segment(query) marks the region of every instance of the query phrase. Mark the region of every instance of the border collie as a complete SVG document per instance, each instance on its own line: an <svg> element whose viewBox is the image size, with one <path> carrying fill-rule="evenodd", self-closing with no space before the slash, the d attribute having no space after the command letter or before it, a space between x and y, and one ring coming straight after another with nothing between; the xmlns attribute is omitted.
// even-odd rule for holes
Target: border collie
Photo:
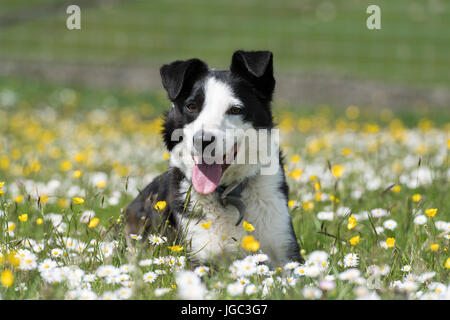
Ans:
<svg viewBox="0 0 450 320"><path fill-rule="evenodd" d="M243 219L255 227L251 234L259 241L262 252L268 255L271 264L280 266L290 261L303 261L288 209L288 186L286 182L282 158L278 148L269 154L271 170L262 171L268 167L261 161L264 143L247 143L245 135L250 130L268 132L268 137L275 130L271 110L271 102L275 84L273 73L273 54L268 51L236 51L232 57L230 70L219 71L209 68L206 63L198 59L174 62L162 66L160 70L163 85L172 104L172 108L165 115L162 136L170 155L169 169L150 183L126 209L127 232L136 234L143 231L145 235L155 232L163 233L169 240L185 244L191 260L195 263L210 263L226 253L240 254L240 240L249 233L243 228ZM162 210L157 210L153 204L163 200L168 205ZM256 153L256 161L250 162L247 158Z"/></svg>

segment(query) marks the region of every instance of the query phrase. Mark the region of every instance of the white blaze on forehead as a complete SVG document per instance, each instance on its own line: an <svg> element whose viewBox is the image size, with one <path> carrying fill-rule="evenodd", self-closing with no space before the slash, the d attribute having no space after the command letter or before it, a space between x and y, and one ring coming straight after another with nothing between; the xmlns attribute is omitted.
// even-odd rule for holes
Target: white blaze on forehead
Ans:
<svg viewBox="0 0 450 320"><path fill-rule="evenodd" d="M224 125L225 116L228 109L234 105L240 105L243 103L238 99L236 98L231 87L227 84L213 77L211 77L206 81L204 89L205 97L203 108L198 117L195 121L196 125L201 125L203 129L218 128Z"/></svg>

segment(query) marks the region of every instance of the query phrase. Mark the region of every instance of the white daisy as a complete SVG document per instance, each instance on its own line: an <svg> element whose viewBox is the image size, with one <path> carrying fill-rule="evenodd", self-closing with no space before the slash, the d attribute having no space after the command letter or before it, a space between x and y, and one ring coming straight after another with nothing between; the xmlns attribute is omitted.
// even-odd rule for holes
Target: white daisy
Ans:
<svg viewBox="0 0 450 320"><path fill-rule="evenodd" d="M149 236L149 242L154 245L159 245L165 243L167 240L167 238L163 236L154 235L154 234Z"/></svg>
<svg viewBox="0 0 450 320"><path fill-rule="evenodd" d="M159 265L164 264L166 260L165 257L159 256L161 257L154 258L153 261L154 264Z"/></svg>
<svg viewBox="0 0 450 320"><path fill-rule="evenodd" d="M143 278L144 282L149 283L153 283L156 279L158 275L154 272L150 271L148 272L143 275Z"/></svg>
<svg viewBox="0 0 450 320"><path fill-rule="evenodd" d="M266 265L260 265L255 269L257 269L256 273L259 275L264 275L268 274L269 270L269 267Z"/></svg>
<svg viewBox="0 0 450 320"><path fill-rule="evenodd" d="M297 262L289 262L285 264L283 268L285 269L283 270L292 270L299 266L299 263Z"/></svg>
<svg viewBox="0 0 450 320"><path fill-rule="evenodd" d="M118 300L119 298L117 294L117 292L105 291L107 292L104 292L100 298L102 300Z"/></svg>
<svg viewBox="0 0 450 320"><path fill-rule="evenodd" d="M169 288L158 288L156 289L155 289L154 293L156 297L159 297L164 295L171 291L171 289Z"/></svg>
<svg viewBox="0 0 450 320"><path fill-rule="evenodd" d="M314 278L320 275L320 273L321 269L317 266L315 265L314 265L307 267L305 270L305 274L307 277L311 277Z"/></svg>
<svg viewBox="0 0 450 320"><path fill-rule="evenodd" d="M149 266L153 264L153 259L143 259L145 260L140 260L138 264L140 265L138 266L144 267Z"/></svg>
<svg viewBox="0 0 450 320"><path fill-rule="evenodd" d="M385 216L389 214L390 213L386 210L381 208L375 208L377 209L373 209L372 208L371 213L374 218L380 218Z"/></svg>
<svg viewBox="0 0 450 320"><path fill-rule="evenodd" d="M201 277L208 273L209 269L208 267L204 266L200 266L196 268L195 268L194 272L199 276Z"/></svg>
<svg viewBox="0 0 450 320"><path fill-rule="evenodd" d="M401 269L401 271L405 272L409 272L411 270L411 266L409 265L404 265Z"/></svg>
<svg viewBox="0 0 450 320"><path fill-rule="evenodd" d="M246 295L250 295L254 294L258 292L258 287L257 287L253 284L249 284L245 289L245 293Z"/></svg>
<svg viewBox="0 0 450 320"><path fill-rule="evenodd" d="M243 285L239 282L235 282L230 284L227 286L227 291L230 296L235 296L240 295L243 293L244 289L244 285Z"/></svg>
<svg viewBox="0 0 450 320"><path fill-rule="evenodd" d="M142 239L142 236L141 235L133 234L128 235L130 236L130 238L137 241Z"/></svg>
<svg viewBox="0 0 450 320"><path fill-rule="evenodd" d="M320 220L328 221L332 221L334 218L334 212L330 211L322 211L317 214L317 218Z"/></svg>
<svg viewBox="0 0 450 320"><path fill-rule="evenodd" d="M354 268L350 268L346 270L339 274L339 276L338 276L340 280L350 281L354 281L358 278L360 277L360 272L358 269Z"/></svg>
<svg viewBox="0 0 450 320"><path fill-rule="evenodd" d="M129 299L132 295L132 290L131 288L123 287L115 292L119 299Z"/></svg>
<svg viewBox="0 0 450 320"><path fill-rule="evenodd" d="M415 217L413 222L417 225L422 225L426 223L427 219L425 215L419 215Z"/></svg>
<svg viewBox="0 0 450 320"><path fill-rule="evenodd" d="M51 256L55 258L58 258L62 256L63 254L63 250L58 248L54 248L56 249L52 249L51 252Z"/></svg>
<svg viewBox="0 0 450 320"><path fill-rule="evenodd" d="M302 289L302 295L307 299L320 299L322 295L322 291L320 289L313 287L306 287Z"/></svg>
<svg viewBox="0 0 450 320"><path fill-rule="evenodd" d="M394 230L397 226L398 225L397 222L391 219L384 221L383 225L384 227L385 228L390 230Z"/></svg>
<svg viewBox="0 0 450 320"><path fill-rule="evenodd" d="M350 253L344 256L344 266L347 267L353 267L357 266L359 262L358 259L359 259L357 254L353 253Z"/></svg>
<svg viewBox="0 0 450 320"><path fill-rule="evenodd" d="M57 263L50 259L46 259L40 263L38 267L39 272L43 272L51 270L57 267Z"/></svg>

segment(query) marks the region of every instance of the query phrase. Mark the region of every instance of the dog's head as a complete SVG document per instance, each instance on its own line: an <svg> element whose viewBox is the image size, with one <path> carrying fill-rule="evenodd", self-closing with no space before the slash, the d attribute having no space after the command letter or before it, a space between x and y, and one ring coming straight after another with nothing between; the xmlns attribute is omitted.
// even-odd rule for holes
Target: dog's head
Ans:
<svg viewBox="0 0 450 320"><path fill-rule="evenodd" d="M254 143L244 149L242 141L250 129L272 129L273 123L270 104L275 85L273 74L273 54L268 51L237 51L233 55L229 70L217 71L208 67L206 63L198 59L192 59L184 61L176 61L161 67L160 71L163 85L172 103L172 109L165 114L163 138L170 153L171 166L178 167L193 184L196 191L202 194L208 194L214 191L219 184L229 184L255 174L259 167L258 163L249 164L236 161L236 159L248 159L250 153L258 153L258 145Z"/></svg>

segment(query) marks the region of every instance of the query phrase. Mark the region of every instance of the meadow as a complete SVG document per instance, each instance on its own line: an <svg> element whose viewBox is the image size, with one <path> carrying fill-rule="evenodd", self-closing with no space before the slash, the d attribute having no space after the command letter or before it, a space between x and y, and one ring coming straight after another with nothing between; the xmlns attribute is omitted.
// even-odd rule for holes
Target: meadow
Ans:
<svg viewBox="0 0 450 320"><path fill-rule="evenodd" d="M305 264L290 263L278 268L271 268L264 253L259 250L257 239L243 238L237 244L246 258L229 260L218 266L192 266L184 245L170 243L161 235L155 234L143 240L139 234L125 239L123 209L151 179L167 168L169 155L160 140L161 112L170 106L163 93L137 94L76 88L0 79L0 298L5 299L423 299L450 299L449 275L450 261L448 253L450 222L449 182L450 118L448 112L422 106L412 110L369 109L353 106L335 110L327 106L298 106L274 105L274 112L280 130L290 194L289 208ZM251 221L239 226L247 229L248 237L252 235ZM165 203L156 204L162 211Z"/></svg>

